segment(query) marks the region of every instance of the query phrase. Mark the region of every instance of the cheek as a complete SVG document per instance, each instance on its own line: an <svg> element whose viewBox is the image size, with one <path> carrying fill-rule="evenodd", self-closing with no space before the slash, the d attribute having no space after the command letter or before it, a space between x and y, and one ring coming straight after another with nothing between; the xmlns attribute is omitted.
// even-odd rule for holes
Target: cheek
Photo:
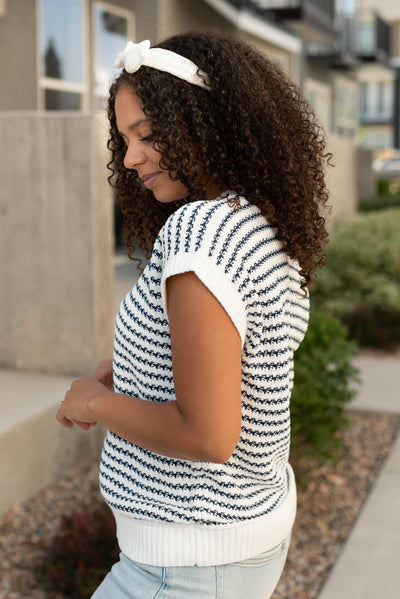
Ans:
<svg viewBox="0 0 400 599"><path fill-rule="evenodd" d="M163 181L160 181L159 197L158 200L168 202L184 199L187 195L188 191L184 184L179 181L174 181L170 179L168 173L163 174ZM155 195L157 196L155 189Z"/></svg>
<svg viewBox="0 0 400 599"><path fill-rule="evenodd" d="M147 154L150 161L154 164L158 166L159 166L160 161L161 157L161 153L156 150L157 149L152 148L148 148Z"/></svg>

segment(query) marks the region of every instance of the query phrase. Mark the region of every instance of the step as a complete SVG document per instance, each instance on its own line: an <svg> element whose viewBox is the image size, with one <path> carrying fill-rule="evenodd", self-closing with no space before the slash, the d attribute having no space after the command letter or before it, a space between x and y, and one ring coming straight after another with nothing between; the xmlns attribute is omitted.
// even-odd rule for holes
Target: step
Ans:
<svg viewBox="0 0 400 599"><path fill-rule="evenodd" d="M100 453L105 430L99 425L86 432L76 426L72 429L67 429L60 426L55 418L59 403L70 386L71 378L60 376L5 370L0 370L0 386L1 390L0 415L0 479L1 483L0 504L0 515L5 513L14 504L24 502L39 492L42 488L55 482L70 468L94 453Z"/></svg>

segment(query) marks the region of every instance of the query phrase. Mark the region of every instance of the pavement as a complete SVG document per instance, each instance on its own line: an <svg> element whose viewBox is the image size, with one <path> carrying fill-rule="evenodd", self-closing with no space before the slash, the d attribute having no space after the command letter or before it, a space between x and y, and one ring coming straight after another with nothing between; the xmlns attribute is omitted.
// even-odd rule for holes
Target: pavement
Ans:
<svg viewBox="0 0 400 599"><path fill-rule="evenodd" d="M338 557L317 599L400 599L400 434L397 438L385 463ZM356 409L400 414L400 388L399 384L400 364L400 357L359 356L354 362L360 370L361 386L356 398L351 404L351 408Z"/></svg>

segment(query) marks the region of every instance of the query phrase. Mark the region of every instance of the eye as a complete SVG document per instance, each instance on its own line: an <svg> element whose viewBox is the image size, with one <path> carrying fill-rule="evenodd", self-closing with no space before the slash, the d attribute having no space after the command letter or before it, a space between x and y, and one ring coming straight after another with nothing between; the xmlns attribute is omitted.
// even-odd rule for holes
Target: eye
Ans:
<svg viewBox="0 0 400 599"><path fill-rule="evenodd" d="M140 139L141 142L147 142L153 140L154 137L153 134L150 134L141 138Z"/></svg>

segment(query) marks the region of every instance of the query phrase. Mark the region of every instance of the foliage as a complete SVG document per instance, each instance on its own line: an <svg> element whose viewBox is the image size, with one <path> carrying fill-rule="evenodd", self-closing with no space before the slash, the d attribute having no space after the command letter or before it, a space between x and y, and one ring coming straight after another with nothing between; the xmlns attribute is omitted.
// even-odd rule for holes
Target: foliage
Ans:
<svg viewBox="0 0 400 599"><path fill-rule="evenodd" d="M355 396L354 383L357 379L357 371L351 363L351 359L357 352L357 344L347 339L347 331L338 319L315 308L310 315L309 328L303 341L295 355L295 376L291 402L292 428L292 445L295 452L301 445L301 451L307 451L319 458L335 460L339 456L341 444L338 434L349 424L344 412L345 405Z"/></svg>
<svg viewBox="0 0 400 599"><path fill-rule="evenodd" d="M396 193L394 194L388 194L382 195L376 194L365 199L360 201L359 206L359 210L362 212L367 212L380 210L384 210L394 208L400 208L400 193Z"/></svg>
<svg viewBox="0 0 400 599"><path fill-rule="evenodd" d="M118 559L119 550L116 541L114 519L110 510L105 504L101 504L91 511L84 513L75 513L63 518L60 529L53 539L50 546L46 548L44 557L38 575L41 584L48 592L53 594L60 593L72 599L89 599L106 574Z"/></svg>
<svg viewBox="0 0 400 599"><path fill-rule="evenodd" d="M350 335L362 345L390 349L397 347L400 342L400 210L388 210L364 215L355 223L342 224L333 237L328 252L328 266L321 272L312 292L317 305L326 311L340 318L348 328Z"/></svg>
<svg viewBox="0 0 400 599"><path fill-rule="evenodd" d="M367 198L364 199L359 202L359 209L361 212L365 212L395 208L400 208L400 184L392 181L384 180L377 180L377 189L376 193Z"/></svg>
<svg viewBox="0 0 400 599"><path fill-rule="evenodd" d="M391 193L391 189L393 185L392 181L388 179L378 179L376 183L376 190L379 195L387 195Z"/></svg>

